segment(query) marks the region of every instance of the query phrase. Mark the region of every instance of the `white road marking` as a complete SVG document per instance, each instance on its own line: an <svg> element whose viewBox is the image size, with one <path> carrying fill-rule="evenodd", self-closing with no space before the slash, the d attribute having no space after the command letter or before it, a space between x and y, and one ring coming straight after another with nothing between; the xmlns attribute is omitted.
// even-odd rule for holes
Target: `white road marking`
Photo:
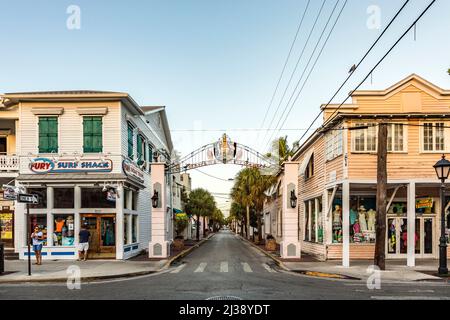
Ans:
<svg viewBox="0 0 450 320"><path fill-rule="evenodd" d="M228 271L228 262L221 262L220 267L220 272L223 273L227 273Z"/></svg>
<svg viewBox="0 0 450 320"><path fill-rule="evenodd" d="M436 291L432 290L425 290L415 289L417 290L411 290L407 292L409 293L433 293Z"/></svg>
<svg viewBox="0 0 450 320"><path fill-rule="evenodd" d="M170 272L171 273L175 274L178 273L186 267L186 264L183 264L177 267L177 268Z"/></svg>
<svg viewBox="0 0 450 320"><path fill-rule="evenodd" d="M450 297L443 297L435 296L437 297L429 296L372 296L371 299L378 300L450 300Z"/></svg>
<svg viewBox="0 0 450 320"><path fill-rule="evenodd" d="M196 273L200 273L204 272L205 269L207 265L207 263L200 263L200 265L198 267L194 272Z"/></svg>
<svg viewBox="0 0 450 320"><path fill-rule="evenodd" d="M244 262L241 263L243 268L244 272L249 273L253 272L249 264Z"/></svg>
<svg viewBox="0 0 450 320"><path fill-rule="evenodd" d="M262 265L267 271L271 273L275 273L276 271L271 268L270 266L265 263L262 264Z"/></svg>

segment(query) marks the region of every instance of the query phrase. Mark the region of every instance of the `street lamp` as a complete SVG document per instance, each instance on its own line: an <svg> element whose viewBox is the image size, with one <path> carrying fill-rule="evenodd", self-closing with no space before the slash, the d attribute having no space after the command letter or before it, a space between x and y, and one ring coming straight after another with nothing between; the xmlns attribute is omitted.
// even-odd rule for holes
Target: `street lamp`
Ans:
<svg viewBox="0 0 450 320"><path fill-rule="evenodd" d="M295 190L292 190L291 193L290 198L290 202L291 208L295 209L297 205L297 196L295 194Z"/></svg>
<svg viewBox="0 0 450 320"><path fill-rule="evenodd" d="M157 191L155 189L154 194L151 199L152 201L152 206L153 208L157 208L158 206L159 199L159 195Z"/></svg>
<svg viewBox="0 0 450 320"><path fill-rule="evenodd" d="M434 165L435 170L439 180L441 180L440 194L441 210L441 234L439 248L440 248L439 255L439 269L438 271L439 275L448 275L447 260L447 242L445 228L445 182L448 178L450 173L450 161L446 160L445 155L443 155L441 160Z"/></svg>

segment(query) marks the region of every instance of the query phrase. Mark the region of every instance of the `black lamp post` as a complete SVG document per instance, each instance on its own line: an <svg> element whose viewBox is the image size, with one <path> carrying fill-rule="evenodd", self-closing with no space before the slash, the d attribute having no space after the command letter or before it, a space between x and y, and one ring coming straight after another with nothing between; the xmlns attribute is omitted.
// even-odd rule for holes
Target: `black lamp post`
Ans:
<svg viewBox="0 0 450 320"><path fill-rule="evenodd" d="M151 199L152 201L152 206L153 208L157 208L158 206L159 199L159 195L157 191L155 189L154 194Z"/></svg>
<svg viewBox="0 0 450 320"><path fill-rule="evenodd" d="M297 196L295 194L295 190L292 190L291 193L290 198L290 202L291 208L295 209L297 205Z"/></svg>
<svg viewBox="0 0 450 320"><path fill-rule="evenodd" d="M439 248L440 249L439 254L439 269L438 271L439 275L448 275L447 260L447 242L445 230L445 182L448 178L450 173L450 161L446 160L444 154L441 159L434 167L438 177L441 181L440 193L441 211L441 234Z"/></svg>

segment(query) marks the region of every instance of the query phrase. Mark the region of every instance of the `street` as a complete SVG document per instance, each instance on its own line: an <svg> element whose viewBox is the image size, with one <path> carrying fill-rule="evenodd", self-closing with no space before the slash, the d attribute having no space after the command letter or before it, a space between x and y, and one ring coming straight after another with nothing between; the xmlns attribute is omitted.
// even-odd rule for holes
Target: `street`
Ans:
<svg viewBox="0 0 450 320"><path fill-rule="evenodd" d="M324 299L363 299L386 300L431 299L450 300L450 286L444 282L428 283L381 283L381 290L369 290L363 281L334 280L308 277L279 270L271 260L229 231L221 231L202 246L186 257L178 264L163 272L135 278L88 283L81 283L81 290L69 290L65 283L53 284L0 285L0 299L141 299L199 300L223 298L249 300Z"/></svg>

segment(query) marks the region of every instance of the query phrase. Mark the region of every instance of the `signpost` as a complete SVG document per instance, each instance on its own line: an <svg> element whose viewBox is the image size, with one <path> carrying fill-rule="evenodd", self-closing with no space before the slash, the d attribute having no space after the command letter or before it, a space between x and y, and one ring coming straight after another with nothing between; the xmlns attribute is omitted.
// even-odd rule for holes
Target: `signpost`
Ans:
<svg viewBox="0 0 450 320"><path fill-rule="evenodd" d="M35 194L18 194L17 197L17 202L26 204L27 210L27 239L28 249L27 247L28 255L28 275L31 276L31 249L30 245L31 233L29 205L32 204L38 204L39 202L39 197Z"/></svg>

